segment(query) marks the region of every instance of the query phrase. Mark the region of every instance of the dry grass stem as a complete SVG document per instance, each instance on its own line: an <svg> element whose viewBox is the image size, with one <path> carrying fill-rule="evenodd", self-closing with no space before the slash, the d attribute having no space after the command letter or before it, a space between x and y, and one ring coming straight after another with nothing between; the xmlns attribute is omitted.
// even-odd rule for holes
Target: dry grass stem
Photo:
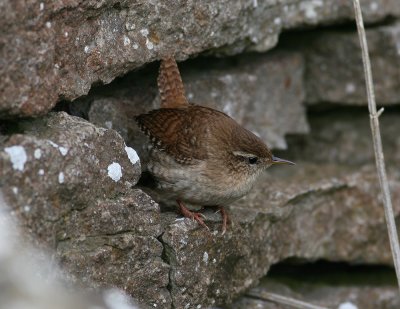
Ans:
<svg viewBox="0 0 400 309"><path fill-rule="evenodd" d="M368 105L370 116L370 124L371 128L378 175L383 198L384 207L386 220L390 242L391 249L395 267L397 278L399 289L400 287L400 252L398 236L396 227L388 181L385 166L379 123L379 116L383 113L383 108L377 112L371 68L371 65L369 57L367 41L364 26L360 3L359 0L353 0L355 11L356 22L361 46L365 77L368 100Z"/></svg>
<svg viewBox="0 0 400 309"><path fill-rule="evenodd" d="M327 307L323 307L316 305L311 304L303 301L298 300L288 297L273 293L261 291L254 292L256 291L249 291L248 296L258 299L272 302L280 304L294 308L303 309L328 309Z"/></svg>

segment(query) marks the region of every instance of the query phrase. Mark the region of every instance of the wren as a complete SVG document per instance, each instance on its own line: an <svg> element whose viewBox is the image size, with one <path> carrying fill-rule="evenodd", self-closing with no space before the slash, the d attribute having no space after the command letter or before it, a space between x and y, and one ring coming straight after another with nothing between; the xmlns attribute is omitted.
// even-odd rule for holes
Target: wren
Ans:
<svg viewBox="0 0 400 309"><path fill-rule="evenodd" d="M149 112L135 117L138 126L148 137L148 161L145 170L155 180L155 189L164 199L175 199L182 214L197 221L201 225L208 229L204 221L204 216L200 213L191 211L186 207L185 203L203 206L214 206L219 208L223 222L222 230L225 234L228 221L228 216L223 206L231 203L247 194L251 189L262 172L273 164L295 164L291 162L275 157L263 141L251 132L245 129L234 120L225 114L215 109L189 103L186 98L184 88L178 67L173 57L168 57L161 61L158 79L158 84L161 100L161 108Z"/></svg>

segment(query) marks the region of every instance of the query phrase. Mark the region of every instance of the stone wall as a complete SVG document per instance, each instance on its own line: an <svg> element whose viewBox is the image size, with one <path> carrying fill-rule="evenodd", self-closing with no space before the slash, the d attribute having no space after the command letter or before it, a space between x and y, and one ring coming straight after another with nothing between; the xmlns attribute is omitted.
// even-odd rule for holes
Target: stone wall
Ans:
<svg viewBox="0 0 400 309"><path fill-rule="evenodd" d="M310 262L317 260L369 265L373 264L392 265L378 183L375 174L358 38L353 23L352 1L315 0L253 1L113 1L14 1L0 3L0 56L0 188L11 216L15 218L30 241L50 253L66 272L66 280L78 286L101 288L117 287L125 291L145 307L170 308L197 308L230 304L260 281L273 265L289 258ZM159 58L170 53L177 56L189 101L222 110L259 136L277 153L297 163L296 167L274 167L268 170L250 194L228 208L233 221L225 235L221 235L219 216L210 209L204 210L212 233L208 234L195 223L181 217L137 184L140 177L143 139L132 119L136 115L160 106L156 83ZM388 108L381 118L383 139L396 217L400 215L399 131L400 75L400 7L397 0L363 2L378 103ZM322 305L339 306L351 292L323 291L317 287L317 298L300 290L281 288L282 293L298 295ZM234 304L234 308L248 308L252 291ZM399 304L395 294L371 285L371 293L390 293L390 303ZM365 309L365 299L361 296L351 301ZM265 301L262 308L277 308Z"/></svg>

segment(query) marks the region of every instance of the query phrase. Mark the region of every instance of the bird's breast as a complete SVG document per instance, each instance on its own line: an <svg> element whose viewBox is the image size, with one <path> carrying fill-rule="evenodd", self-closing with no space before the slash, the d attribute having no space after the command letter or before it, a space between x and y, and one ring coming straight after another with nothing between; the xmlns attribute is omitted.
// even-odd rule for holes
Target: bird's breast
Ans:
<svg viewBox="0 0 400 309"><path fill-rule="evenodd" d="M248 176L243 173L239 174L232 174L228 171L223 169L223 165L219 165L217 169L210 168L208 160L202 160L196 161L192 164L182 164L177 162L169 155L162 151L152 148L149 154L149 161L147 165L147 169L157 181L157 188L160 194L164 196L168 199L180 199L188 203L206 206L226 205L231 203L247 194L251 189L256 179L252 176Z"/></svg>

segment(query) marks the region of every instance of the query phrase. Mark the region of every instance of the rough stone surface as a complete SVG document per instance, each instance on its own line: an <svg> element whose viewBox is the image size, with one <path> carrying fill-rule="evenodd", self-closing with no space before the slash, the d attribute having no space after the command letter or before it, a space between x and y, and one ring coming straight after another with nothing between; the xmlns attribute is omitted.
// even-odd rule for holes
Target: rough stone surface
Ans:
<svg viewBox="0 0 400 309"><path fill-rule="evenodd" d="M53 224L73 209L85 208L92 201L106 197L117 196L126 192L130 186L136 184L140 174L140 160L133 164L129 159L124 141L115 131L98 128L82 119L69 116L64 113L59 113L34 121L30 120L19 124L19 129L26 134L12 134L1 147L0 157L1 189L16 215L22 219L37 233L40 238L48 243L54 243Z"/></svg>
<svg viewBox="0 0 400 309"><path fill-rule="evenodd" d="M306 102L310 104L317 103L330 103L356 105L367 105L365 82L359 40L356 31L342 31L334 29L318 31L302 36L301 46L305 59L306 72L305 77L306 93ZM370 54L377 103L383 105L400 104L400 22L385 26L367 29L367 37ZM293 42L300 43L293 36Z"/></svg>
<svg viewBox="0 0 400 309"><path fill-rule="evenodd" d="M139 307L125 294L115 288L88 294L70 287L66 288L63 273L45 252L40 251L27 243L26 238L22 237L21 232L16 226L15 222L10 218L6 203L4 201L2 192L0 190L0 270L1 274L0 281L1 285L0 294L0 308L30 308L53 309L68 309L72 308L83 309L114 309L118 308L131 309L139 309ZM141 305L140 309L147 308Z"/></svg>
<svg viewBox="0 0 400 309"><path fill-rule="evenodd" d="M231 308L236 309L285 309L289 307L268 301L262 299L264 292L274 293L303 301L315 305L323 306L327 308L335 308L342 309L351 308L374 309L379 308L392 309L399 308L400 304L400 298L398 295L398 288L395 286L379 286L368 285L360 286L341 283L346 286L330 284L306 284L300 280L295 279L289 284L284 284L278 281L266 280L258 287L249 291L248 295L233 304Z"/></svg>
<svg viewBox="0 0 400 309"><path fill-rule="evenodd" d="M211 208L205 212L212 235L188 219L178 219L173 211L160 212L159 206L140 190L129 187L137 181L139 165L132 165L125 151L122 139L115 131L100 129L80 119L58 113L32 122L20 123L18 129L24 132L7 138L2 146L1 157L1 189L13 216L17 217L23 228L49 248L55 249L55 255L69 272L69 278L85 286L100 287L116 286L124 290L141 302L160 308L193 308L230 303L267 273L271 265L288 257L297 257L309 260L322 259L355 263L367 263L392 264L386 234L383 210L378 200L378 183L372 166L357 170L332 164L315 165L299 162L296 167L271 167L248 197L229 207L233 223L225 235L220 235L221 221ZM400 211L400 176L396 168L390 175L396 216ZM121 163L123 175L120 181L114 181L108 176L107 167L113 161ZM21 148L13 148L20 145L25 150L26 160L21 154ZM64 181L60 181L60 171L64 173ZM40 177L49 177L43 183ZM79 167L80 173L72 173ZM39 176L41 168L46 172Z"/></svg>
<svg viewBox="0 0 400 309"><path fill-rule="evenodd" d="M283 26L285 29L289 29L300 26L306 26L320 24L330 24L334 22L348 21L354 19L354 12L353 3L347 1L317 0L299 1L294 0L290 1L281 1L282 7L280 14L282 16ZM361 2L363 16L366 23L373 23L389 17L399 16L399 8L396 0L390 0L386 1L382 0L367 0Z"/></svg>
<svg viewBox="0 0 400 309"><path fill-rule="evenodd" d="M221 54L239 53L245 49L264 51L275 46L281 29L305 25L312 25L352 19L352 4L348 1L318 0L218 1L170 1L166 2L105 0L101 1L39 1L5 0L0 5L0 26L2 30L0 62L0 118L43 114L50 110L60 98L71 100L87 93L93 84L108 83L116 77L157 59L165 53L174 53L180 59L208 50ZM370 22L380 20L388 16L400 16L400 9L396 0L363 0L365 19Z"/></svg>
<svg viewBox="0 0 400 309"><path fill-rule="evenodd" d="M308 119L311 128L309 135L287 137L290 148L288 152L279 155L289 157L295 161L300 160L307 160L320 163L325 163L329 162L333 164L360 166L374 162L375 159L373 149L369 119L366 109L354 109L340 108L335 111L331 111L327 113L319 113L313 112L308 115ZM399 111L387 109L380 118L380 126L384 148L385 160L389 168L396 168L400 159L400 138L399 133L400 129L399 116Z"/></svg>
<svg viewBox="0 0 400 309"><path fill-rule="evenodd" d="M308 129L303 104L304 97L303 86L303 63L302 58L298 53L278 52L264 55L253 54L221 60L216 59L192 61L181 66L182 75L188 99L194 103L211 107L223 111L232 117L248 129L259 135L272 148L284 149L287 147L284 136L289 133L307 133ZM139 149L143 143L142 139L137 140L140 135L132 118L136 114L160 107L158 92L154 84L157 74L149 74L153 79L153 83L148 82L145 77L142 82L139 72L127 77L111 86L109 91L93 92L86 101L92 102L88 115L90 121L101 126L116 129L130 144ZM76 110L84 102L73 102ZM109 96L111 90L115 95Z"/></svg>
<svg viewBox="0 0 400 309"><path fill-rule="evenodd" d="M289 257L303 258L307 260L324 259L332 261L348 261L352 263L366 263L391 264L391 257L387 239L383 208L376 198L378 194L378 186L373 167L359 172L351 172L347 169L339 170L337 166L309 166L299 163L303 167L291 173L278 171L265 176L255 190L244 199L231 206L230 210L234 225L224 237L217 233L221 223L211 225L214 236L210 236L203 229L195 229L197 225L187 220L176 222L167 226L162 238L165 246L167 259L171 267L170 276L171 293L174 306L180 308L195 308L199 305L228 303L251 286L255 285L272 264ZM394 204L398 206L400 183L398 174L392 177L392 184ZM400 207L394 211L398 217Z"/></svg>
<svg viewBox="0 0 400 309"><path fill-rule="evenodd" d="M72 211L57 222L55 229L57 236L57 246L56 253L62 264L71 274L73 280L91 287L117 287L124 290L141 302L156 307L169 308L171 303L170 295L167 286L169 282L169 267L162 259L163 245L156 239L161 234L159 209L157 204L139 190L134 190L124 197L107 200L101 200L84 209Z"/></svg>
<svg viewBox="0 0 400 309"><path fill-rule="evenodd" d="M70 279L92 287L108 287L117 286L136 296L139 301L166 306L171 302L167 288L168 280L168 266L161 259L163 248L157 237L161 234L158 205L140 190L132 190L140 175L140 161L134 155L134 150L127 148L121 137L113 130L98 128L82 119L69 116L64 113L56 113L43 118L19 123L19 130L25 134L12 134L0 147L0 191L8 205L10 212L35 241L45 248L55 250L56 256L64 267L70 272Z"/></svg>

